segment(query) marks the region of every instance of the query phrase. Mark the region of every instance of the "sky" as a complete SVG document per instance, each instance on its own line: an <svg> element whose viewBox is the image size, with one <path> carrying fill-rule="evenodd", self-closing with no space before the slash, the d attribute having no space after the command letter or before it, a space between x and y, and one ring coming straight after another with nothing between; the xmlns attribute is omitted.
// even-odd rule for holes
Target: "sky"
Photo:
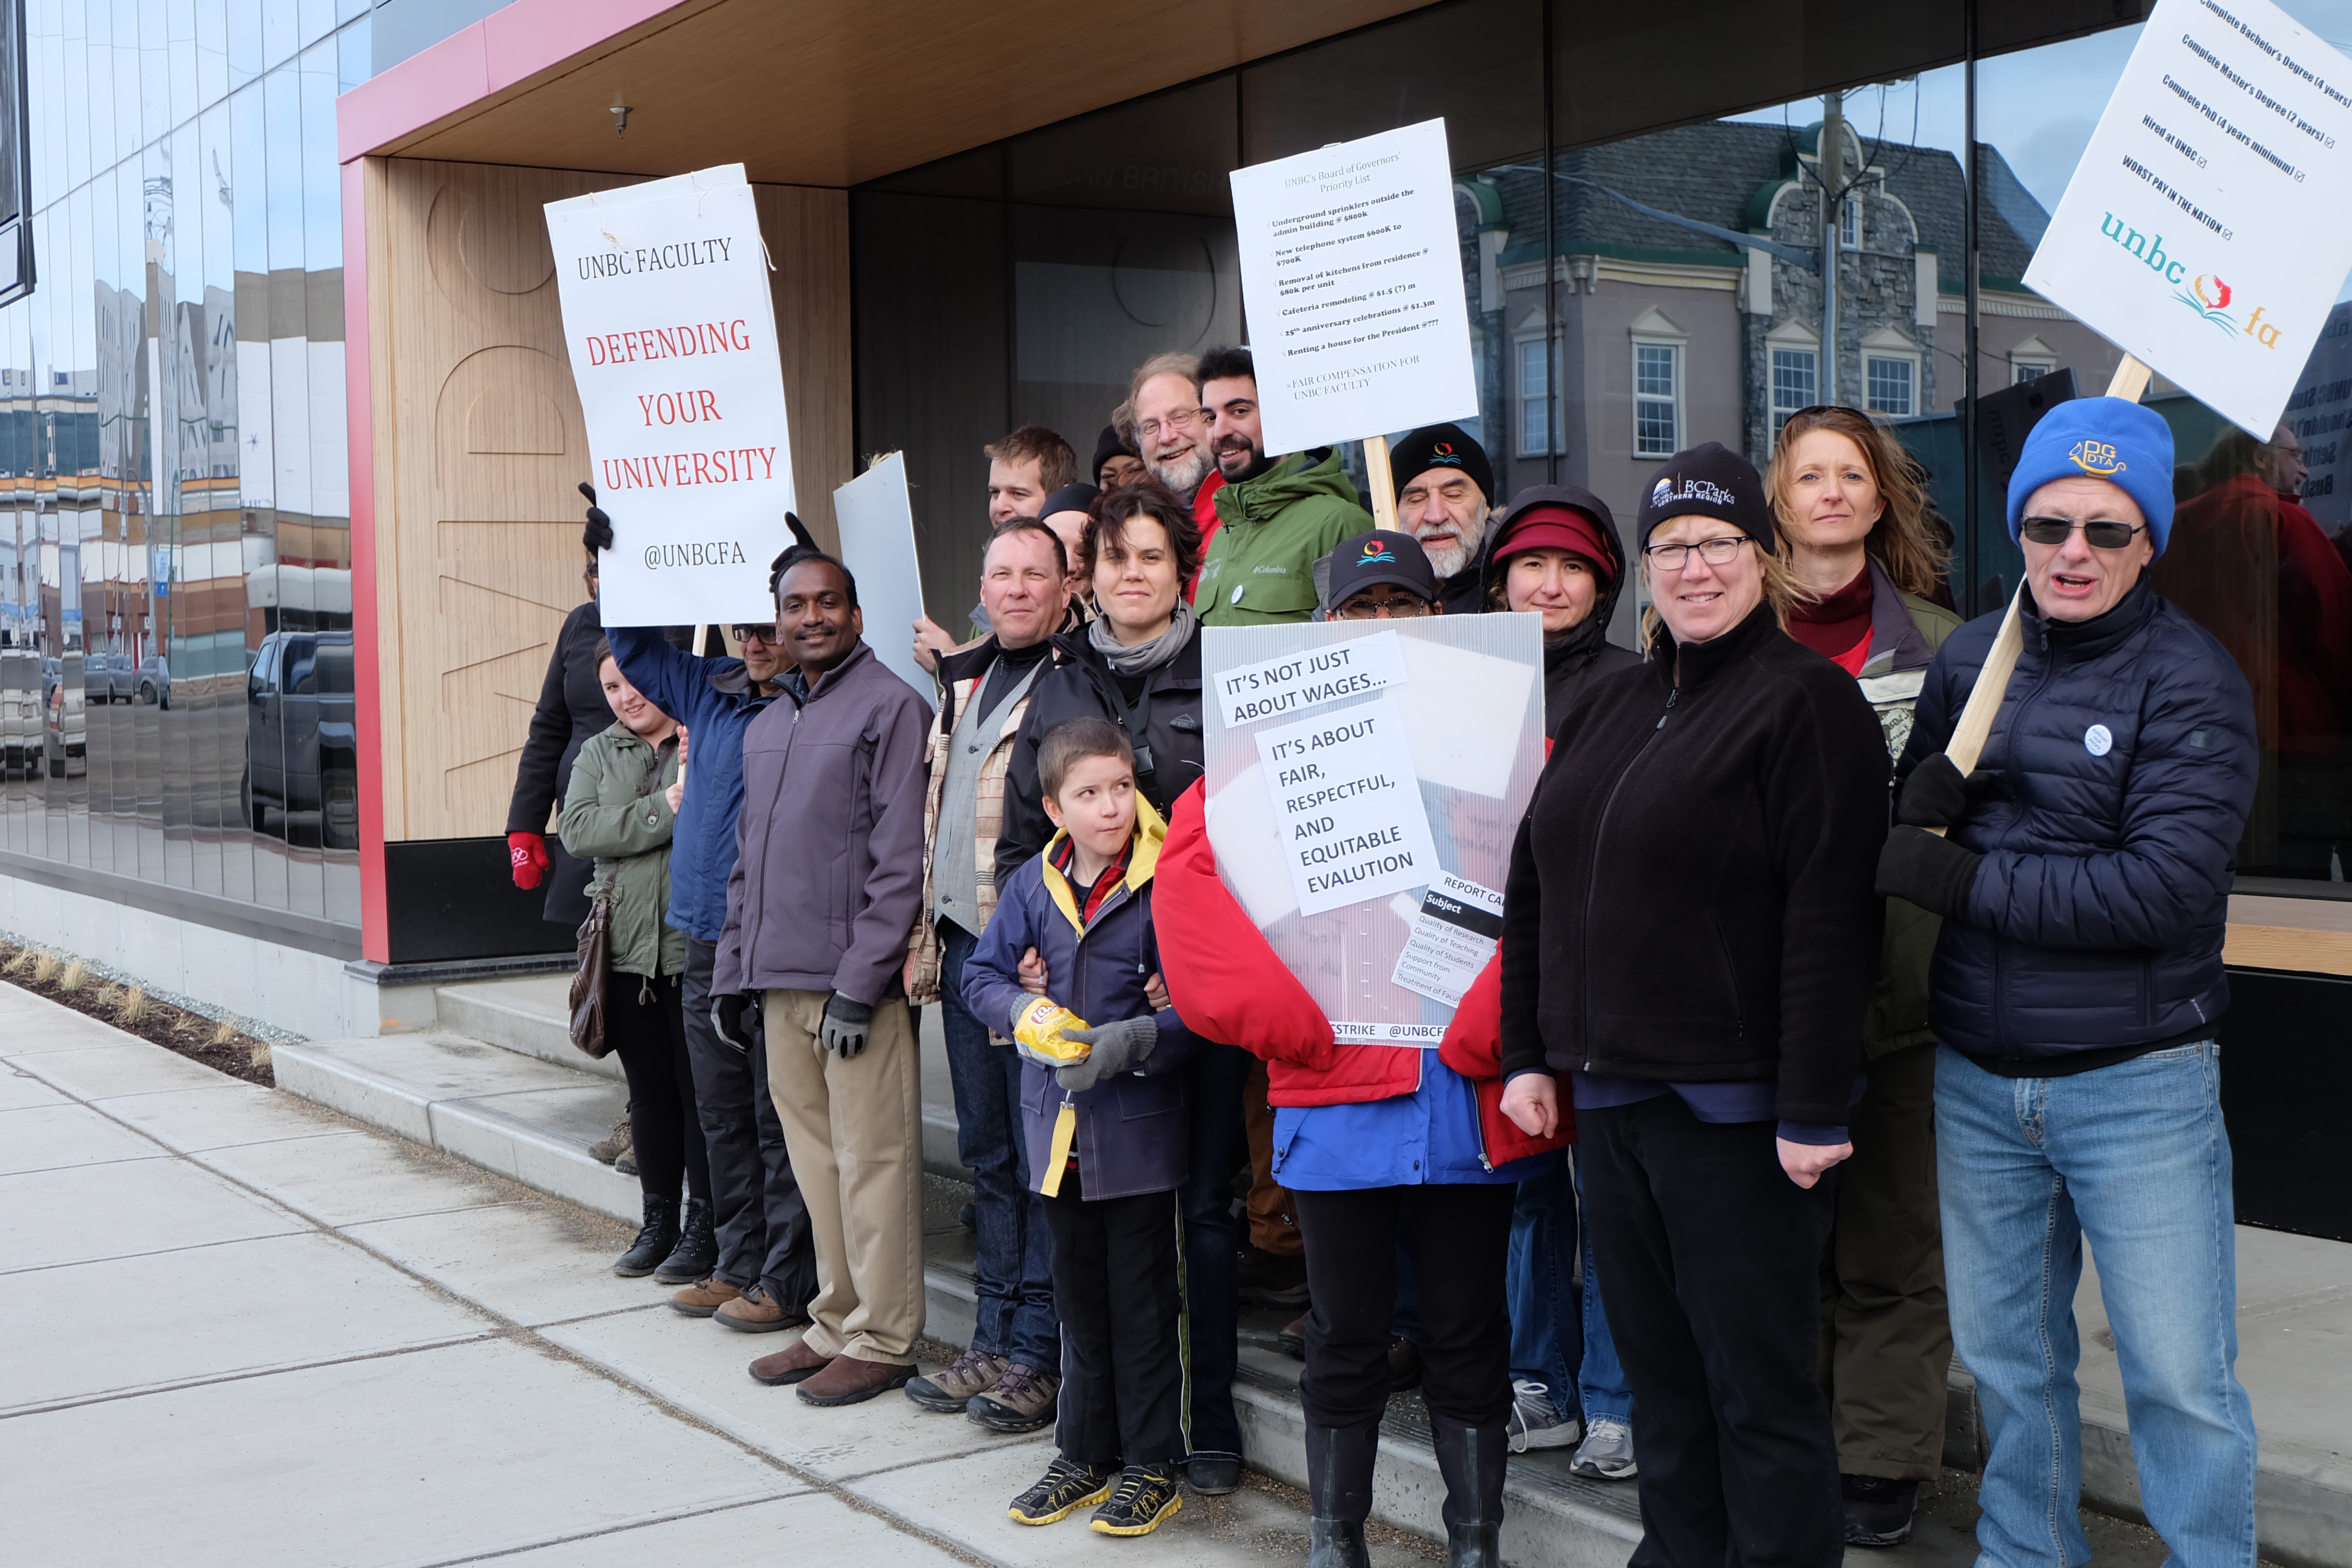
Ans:
<svg viewBox="0 0 2352 1568"><path fill-rule="evenodd" d="M1979 139L1999 149L2022 184L2050 210L2054 209L2142 29L2134 26L1979 62ZM1963 69L1955 65L1884 86L1864 88L1848 93L1844 111L1866 137L1961 152L1964 128ZM2302 25L2352 57L2352 0L2285 0L2281 8ZM1733 117L1743 121L1803 126L1822 118L1822 100L1816 98ZM2351 275L2337 298L2352 299Z"/></svg>

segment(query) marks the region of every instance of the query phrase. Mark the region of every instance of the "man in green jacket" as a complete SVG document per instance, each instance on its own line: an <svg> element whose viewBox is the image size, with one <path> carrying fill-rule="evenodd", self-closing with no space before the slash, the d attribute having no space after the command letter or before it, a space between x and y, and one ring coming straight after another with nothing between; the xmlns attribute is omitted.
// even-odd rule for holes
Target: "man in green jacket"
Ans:
<svg viewBox="0 0 2352 1568"><path fill-rule="evenodd" d="M1340 542L1373 526L1333 447L1269 459L1263 448L1253 359L1245 348L1215 349L1202 361L1202 399L1208 415L1211 451L1226 483L1213 496L1221 525L1214 532L1194 595L1196 613L1206 626L1245 626L1307 621L1318 605L1313 565Z"/></svg>

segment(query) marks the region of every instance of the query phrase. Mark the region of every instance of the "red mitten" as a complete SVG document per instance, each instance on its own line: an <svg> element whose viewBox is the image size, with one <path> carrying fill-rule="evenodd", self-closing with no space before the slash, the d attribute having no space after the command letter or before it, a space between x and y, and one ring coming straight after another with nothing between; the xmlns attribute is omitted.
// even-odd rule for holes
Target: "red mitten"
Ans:
<svg viewBox="0 0 2352 1568"><path fill-rule="evenodd" d="M516 886L522 890L536 889L551 864L542 835L519 830L508 835L512 878Z"/></svg>

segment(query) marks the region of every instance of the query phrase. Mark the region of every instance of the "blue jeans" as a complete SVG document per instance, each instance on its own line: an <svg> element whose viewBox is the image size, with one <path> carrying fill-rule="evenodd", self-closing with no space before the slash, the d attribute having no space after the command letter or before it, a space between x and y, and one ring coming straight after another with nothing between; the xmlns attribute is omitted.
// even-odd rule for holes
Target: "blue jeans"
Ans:
<svg viewBox="0 0 2352 1568"><path fill-rule="evenodd" d="M1203 1041L1182 1070L1187 1079L1190 1173L1179 1194L1184 1289L1185 1431L1190 1454L1239 1458L1243 1444L1231 1387L1237 1365L1238 1326L1236 1258L1240 1230L1234 1216L1233 1177L1247 1158L1242 1097L1255 1058L1238 1047Z"/></svg>
<svg viewBox="0 0 2352 1568"><path fill-rule="evenodd" d="M1043 1372L1059 1373L1060 1343L1052 1279L1052 1237L1041 1198L1031 1191L1020 1098L1021 1059L1013 1050L990 1044L989 1027L968 1009L961 994L962 970L978 940L951 921L940 921L942 1020L957 1118L959 1156L974 1175L977 1321L971 1347Z"/></svg>
<svg viewBox="0 0 2352 1568"><path fill-rule="evenodd" d="M1578 1385L1584 1419L1604 1416L1630 1425L1633 1401L1630 1383L1618 1353L1603 1306L1594 1258L1591 1226L1584 1213L1584 1161L1580 1151L1573 1162L1575 1194L1580 1213L1580 1254L1582 1278L1581 1306L1582 1356L1578 1372Z"/></svg>
<svg viewBox="0 0 2352 1568"><path fill-rule="evenodd" d="M2218 1045L2208 1040L2064 1078L2012 1079L1987 1072L1948 1047L1938 1047L1936 1088L1938 1173L1952 1331L1959 1354L1976 1378L1991 1447L1980 1488L1979 1562L1989 1568L2084 1563L2092 1551L2080 1526L2079 1334L2073 1309L2086 1237L2094 1252L2120 1365L2144 1510L2179 1568L2250 1568L2255 1560L2255 1430L2246 1394L2234 1374L2236 1297L2231 1152L2218 1096Z"/></svg>
<svg viewBox="0 0 2352 1568"><path fill-rule="evenodd" d="M1554 1171L1518 1183L1514 1205L1507 1263L1507 1289L1511 1327L1510 1363L1513 1379L1545 1384L1556 1407L1563 1415L1574 1413L1576 1382L1570 1360L1580 1317L1573 1236L1577 1218L1574 1178L1564 1160Z"/></svg>

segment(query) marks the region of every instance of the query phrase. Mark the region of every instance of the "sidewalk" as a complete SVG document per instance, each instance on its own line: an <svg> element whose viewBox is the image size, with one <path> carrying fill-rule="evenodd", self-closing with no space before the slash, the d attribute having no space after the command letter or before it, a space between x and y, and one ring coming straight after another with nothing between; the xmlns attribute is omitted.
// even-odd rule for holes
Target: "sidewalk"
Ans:
<svg viewBox="0 0 2352 1568"><path fill-rule="evenodd" d="M745 1376L744 1363L788 1337L737 1335L668 1310L664 1289L608 1272L627 1235L614 1224L275 1091L241 1084L15 988L0 985L0 1504L10 1561L267 1564L613 1563L758 1559L788 1548L799 1562L1030 1564L1145 1557L1156 1567L1304 1560L1306 1519L1294 1498L1257 1485L1224 1500L1187 1496L1182 1511L1146 1543L1096 1537L1079 1519L1041 1531L1011 1523L1003 1507L1050 1458L1046 1436L996 1439L959 1418L925 1415L895 1394L847 1410L818 1411ZM1425 1562L1424 1548L1387 1543L1374 1552L1382 1568Z"/></svg>

